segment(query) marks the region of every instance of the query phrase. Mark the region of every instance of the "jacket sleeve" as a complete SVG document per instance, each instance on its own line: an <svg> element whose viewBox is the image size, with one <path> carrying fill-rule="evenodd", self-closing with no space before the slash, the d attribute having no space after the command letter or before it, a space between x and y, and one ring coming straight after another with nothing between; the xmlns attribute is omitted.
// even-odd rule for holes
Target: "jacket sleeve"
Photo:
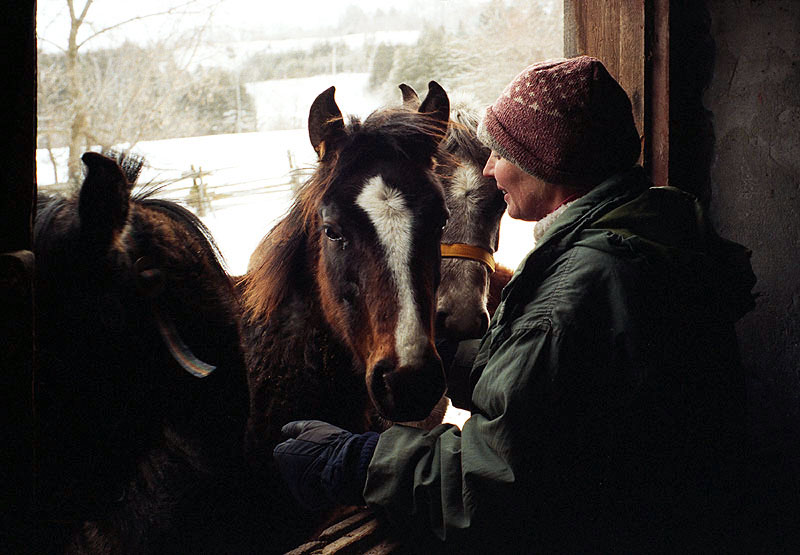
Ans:
<svg viewBox="0 0 800 555"><path fill-rule="evenodd" d="M461 430L452 425L441 425L428 432L397 424L382 434L369 468L364 497L368 503L383 508L392 522L414 538L415 544L435 549L438 542L447 541L447 551L461 545L468 546L467 551L481 551L478 544L492 537L491 550L498 549L498 529L513 536L512 521L521 523L527 519L509 519L509 512L525 506L526 488L521 486L528 472L519 454L530 452L531 441L537 434L531 430L540 411L535 407L534 383L546 376L553 361L549 359L558 348L552 344L557 339L544 321L536 325L512 332L508 338L501 341L484 368L473 393L473 413Z"/></svg>

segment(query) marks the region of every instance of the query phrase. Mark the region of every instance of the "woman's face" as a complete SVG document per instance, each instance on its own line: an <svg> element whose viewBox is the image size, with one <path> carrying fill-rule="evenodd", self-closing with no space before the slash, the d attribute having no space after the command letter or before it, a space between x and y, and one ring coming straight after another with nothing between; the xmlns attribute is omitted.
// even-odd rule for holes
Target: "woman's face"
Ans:
<svg viewBox="0 0 800 555"><path fill-rule="evenodd" d="M495 178L499 190L503 191L508 213L513 218L528 221L537 221L556 209L561 203L563 199L561 188L547 183L525 172L513 163L499 155L496 151L492 151L483 171L484 176Z"/></svg>

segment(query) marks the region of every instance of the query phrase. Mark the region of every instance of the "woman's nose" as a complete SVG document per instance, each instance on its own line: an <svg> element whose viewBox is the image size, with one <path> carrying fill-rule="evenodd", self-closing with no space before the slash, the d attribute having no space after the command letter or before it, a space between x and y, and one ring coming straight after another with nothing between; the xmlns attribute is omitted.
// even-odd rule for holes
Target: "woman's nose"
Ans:
<svg viewBox="0 0 800 555"><path fill-rule="evenodd" d="M495 159L494 154L488 158L488 159L484 167L482 172L484 177L494 177L494 173Z"/></svg>

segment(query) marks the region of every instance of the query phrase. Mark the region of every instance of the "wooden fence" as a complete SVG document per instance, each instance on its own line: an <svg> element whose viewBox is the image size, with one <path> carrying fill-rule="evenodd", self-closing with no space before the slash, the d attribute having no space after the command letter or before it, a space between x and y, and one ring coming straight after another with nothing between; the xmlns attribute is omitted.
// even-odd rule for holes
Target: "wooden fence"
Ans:
<svg viewBox="0 0 800 555"><path fill-rule="evenodd" d="M355 508L342 514L336 522L321 532L313 539L290 551L286 555L410 555L415 552L403 543L389 526L383 517L367 508Z"/></svg>
<svg viewBox="0 0 800 555"><path fill-rule="evenodd" d="M294 192L298 186L310 176L312 170L295 167L292 151L287 151L290 169L286 174L278 178L261 178L236 182L210 183L208 177L223 171L218 169L208 170L199 165L192 164L189 170L182 172L179 177L150 181L138 184L135 189L157 189L156 197L184 204L201 217L205 216L212 210L223 205L227 208L251 202L261 196L279 193L284 194ZM44 192L69 193L72 187L67 183L40 185L39 190Z"/></svg>

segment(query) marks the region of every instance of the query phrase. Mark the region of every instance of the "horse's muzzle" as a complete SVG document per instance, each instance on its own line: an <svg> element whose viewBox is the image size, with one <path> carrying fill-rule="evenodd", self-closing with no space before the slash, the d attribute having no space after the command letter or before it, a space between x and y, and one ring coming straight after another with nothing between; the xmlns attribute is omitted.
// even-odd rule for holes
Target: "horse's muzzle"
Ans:
<svg viewBox="0 0 800 555"><path fill-rule="evenodd" d="M420 366L410 367L397 367L391 359L383 359L377 362L373 368L368 383L368 388L374 404L382 417L395 422L402 422L424 420L445 393L446 383L441 360L432 349Z"/></svg>
<svg viewBox="0 0 800 555"><path fill-rule="evenodd" d="M470 339L480 338L484 335L488 328L489 320L489 314L485 309L481 311L463 311L457 314L440 309L436 315L436 336L458 341Z"/></svg>

